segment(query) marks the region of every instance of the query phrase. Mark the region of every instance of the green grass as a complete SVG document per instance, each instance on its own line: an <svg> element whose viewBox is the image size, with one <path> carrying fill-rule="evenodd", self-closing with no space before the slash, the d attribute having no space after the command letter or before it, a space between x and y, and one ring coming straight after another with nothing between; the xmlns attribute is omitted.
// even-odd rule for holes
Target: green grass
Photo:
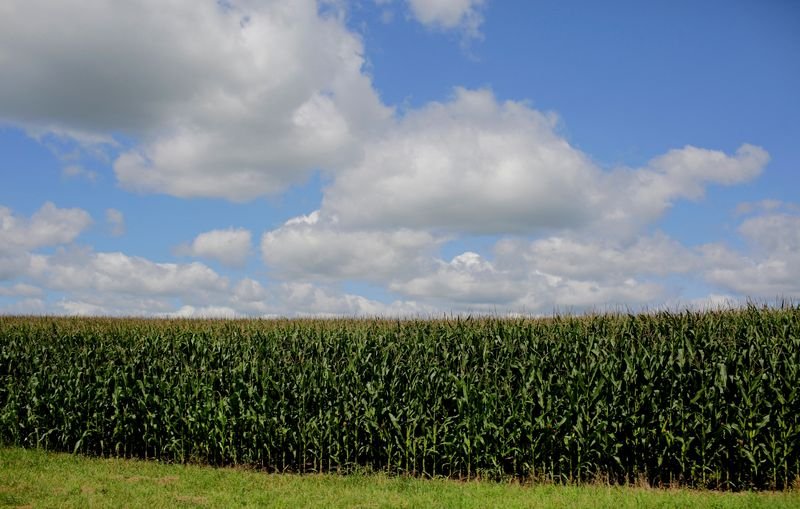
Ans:
<svg viewBox="0 0 800 509"><path fill-rule="evenodd" d="M291 474L268 474L252 470L169 464L136 460L100 459L16 448L0 448L0 506L63 507L220 507L434 507L481 508L487 507L520 508L623 508L646 507L671 508L764 508L800 507L800 491L739 493L678 489L655 489L596 485L568 486L547 484L528 486L481 481L462 482L442 479L428 480L406 477L390 477L382 474L341 476L328 474L295 475Z"/></svg>

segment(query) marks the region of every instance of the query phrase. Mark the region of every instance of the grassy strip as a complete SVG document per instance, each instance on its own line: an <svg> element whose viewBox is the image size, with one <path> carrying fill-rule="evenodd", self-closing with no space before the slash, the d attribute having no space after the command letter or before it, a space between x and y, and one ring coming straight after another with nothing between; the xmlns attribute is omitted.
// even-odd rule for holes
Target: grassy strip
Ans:
<svg viewBox="0 0 800 509"><path fill-rule="evenodd" d="M1 448L0 453L0 506L63 507L234 507L430 507L579 508L690 507L694 509L711 508L779 508L800 507L800 491L739 493L676 489L668 490L597 485L575 486L501 484L490 482L462 482L439 479L428 480L380 475L279 475L241 469L166 464L136 460L98 459L15 448Z"/></svg>

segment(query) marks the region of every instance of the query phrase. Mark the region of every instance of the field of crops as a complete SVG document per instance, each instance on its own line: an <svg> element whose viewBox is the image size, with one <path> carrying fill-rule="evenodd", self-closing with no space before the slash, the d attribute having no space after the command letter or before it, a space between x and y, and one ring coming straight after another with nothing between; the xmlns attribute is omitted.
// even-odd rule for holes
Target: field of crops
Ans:
<svg viewBox="0 0 800 509"><path fill-rule="evenodd" d="M777 309L755 308L704 313L666 313L533 319L365 320L261 320L213 321L0 317L0 439L4 444L88 453L226 464L245 464L283 471L346 471L355 467L427 475L500 477L510 475L569 481L603 478L615 482L650 482L739 489L789 486L800 474L800 306Z"/></svg>

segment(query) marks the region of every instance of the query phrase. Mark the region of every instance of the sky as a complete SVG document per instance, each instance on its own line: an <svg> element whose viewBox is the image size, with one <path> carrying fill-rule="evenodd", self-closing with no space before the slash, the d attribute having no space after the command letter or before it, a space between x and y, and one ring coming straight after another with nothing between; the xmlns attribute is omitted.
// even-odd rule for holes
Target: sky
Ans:
<svg viewBox="0 0 800 509"><path fill-rule="evenodd" d="M800 5L792 0L627 1L445 0L7 0L0 4L0 314L179 316L440 316L444 314L548 315L554 312L702 308L800 298Z"/></svg>

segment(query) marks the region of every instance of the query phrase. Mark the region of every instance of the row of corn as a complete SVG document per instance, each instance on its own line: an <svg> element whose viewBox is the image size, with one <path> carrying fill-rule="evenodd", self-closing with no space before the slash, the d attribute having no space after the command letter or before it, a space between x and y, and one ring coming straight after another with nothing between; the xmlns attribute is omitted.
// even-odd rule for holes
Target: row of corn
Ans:
<svg viewBox="0 0 800 509"><path fill-rule="evenodd" d="M800 475L800 306L697 313L691 312L526 319L458 318L438 320L163 320L0 317L0 441L7 444L90 454L249 465L282 471L344 472L359 468L425 475L500 477L515 476L570 482L598 479L728 488L787 487Z"/></svg>

